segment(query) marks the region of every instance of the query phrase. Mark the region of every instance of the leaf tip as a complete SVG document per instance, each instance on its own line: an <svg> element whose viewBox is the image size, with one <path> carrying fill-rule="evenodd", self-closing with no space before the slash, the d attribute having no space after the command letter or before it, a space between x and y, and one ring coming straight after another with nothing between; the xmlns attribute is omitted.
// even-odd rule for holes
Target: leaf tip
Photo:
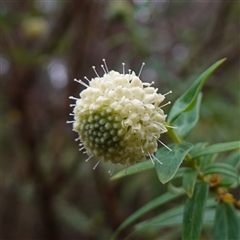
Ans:
<svg viewBox="0 0 240 240"><path fill-rule="evenodd" d="M218 61L222 63L226 61L227 59L227 57L224 58Z"/></svg>

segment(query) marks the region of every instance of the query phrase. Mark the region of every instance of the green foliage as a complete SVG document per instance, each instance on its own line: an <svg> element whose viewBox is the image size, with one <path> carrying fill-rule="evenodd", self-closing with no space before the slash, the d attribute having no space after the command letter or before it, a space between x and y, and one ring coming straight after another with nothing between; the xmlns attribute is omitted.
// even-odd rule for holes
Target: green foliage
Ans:
<svg viewBox="0 0 240 240"><path fill-rule="evenodd" d="M174 226L181 225L182 223L183 216L184 212L184 206L180 205L182 206L177 206L170 209L154 217L149 220L143 221L135 225L134 231L127 237L132 236L141 233L145 230L157 229L170 226ZM213 223L213 215L209 215L211 214L213 213L209 207L215 206L216 204L214 200L215 199L208 199L205 205L206 205L206 216L203 218L209 223Z"/></svg>
<svg viewBox="0 0 240 240"><path fill-rule="evenodd" d="M144 230L145 230L162 226L166 226L165 223L168 220L176 217L182 214L183 212L183 206L178 206L173 208L172 208L157 216L152 218L152 219L144 221L140 223L135 226L135 230L130 236L138 234Z"/></svg>
<svg viewBox="0 0 240 240"><path fill-rule="evenodd" d="M178 117L182 114L184 114L189 111L195 106L197 102L196 100L205 82L212 73L215 70L227 59L223 59L221 60L220 60L214 64L199 76L184 94L177 99L174 103L168 116L168 122L171 123Z"/></svg>
<svg viewBox="0 0 240 240"><path fill-rule="evenodd" d="M184 112L184 114L180 114L172 123L173 125L177 127L177 128L175 131L178 135L180 137L183 139L185 139L193 128L194 128L197 123L199 118L199 114L202 97L202 94L200 93L193 103L193 108Z"/></svg>
<svg viewBox="0 0 240 240"><path fill-rule="evenodd" d="M149 169L153 169L154 167L154 166L150 160L147 160L147 161L139 163L133 166L128 167L126 170L122 170L120 171L116 174L111 177L111 180L114 180L131 175L145 171Z"/></svg>
<svg viewBox="0 0 240 240"><path fill-rule="evenodd" d="M230 165L225 163L213 163L213 164L206 166L202 171L204 175L215 174L219 174L228 175L229 177L233 177L237 182L238 178L238 173L236 169Z"/></svg>
<svg viewBox="0 0 240 240"><path fill-rule="evenodd" d="M179 197L184 193L180 194L176 194L169 192L167 192L165 193L159 197L151 201L141 208L139 209L133 214L124 221L118 228L114 234L112 238L113 238L122 230L138 219L142 216L150 211L154 210L155 208L159 207L165 203L175 199L178 197Z"/></svg>
<svg viewBox="0 0 240 240"><path fill-rule="evenodd" d="M187 195L191 198L193 194L195 185L197 178L197 176L199 172L196 170L191 169L187 169L183 176L183 187Z"/></svg>
<svg viewBox="0 0 240 240"><path fill-rule="evenodd" d="M239 220L236 214L236 212L232 204L220 202L217 206L216 209L216 213L214 223L214 240L224 239L231 240L238 240L240 237L240 227Z"/></svg>
<svg viewBox="0 0 240 240"><path fill-rule="evenodd" d="M152 230L158 231L165 226L172 227L182 225L182 240L197 240L201 238L202 234L202 229L205 224L209 224L214 225L213 232L214 239L239 239L239 221L234 204L238 201L228 192L229 188L239 186L239 174L237 168L240 164L240 151L234 152L227 157L224 162L217 161L219 153L235 150L240 148L240 141L234 141L209 145L206 143L195 143L185 142L190 132L196 125L198 121L202 96L201 90L206 80L226 59L222 59L214 64L203 73L196 80L185 93L176 100L171 109L168 118L168 123L174 127L169 126L168 135L176 142L165 147L161 147L157 152L156 157L159 161L154 158L148 161L137 164L128 168L127 172L121 171L112 177L113 180L154 168L161 183L164 184L168 182L168 192L150 202L128 217L119 227L112 237L114 240L119 233L135 221L148 212L184 194L186 198L186 202L162 212L158 215L135 225L133 232L127 237L129 239L137 234ZM218 202L213 199L210 190L217 196ZM174 183L180 184L180 186L175 186Z"/></svg>
<svg viewBox="0 0 240 240"><path fill-rule="evenodd" d="M225 160L225 162L233 166L234 167L238 168L240 165L240 151L236 151L234 152L228 156Z"/></svg>
<svg viewBox="0 0 240 240"><path fill-rule="evenodd" d="M43 1L1 1L1 52L2 114L1 142L2 146L2 186L1 190L2 220L1 239L91 239L98 240L109 239L111 235L125 219L141 207L147 206L151 201L167 194L180 193L180 197L169 199L157 207L149 211L120 231L116 239L122 239L130 233L139 222L150 219L183 204L183 200L191 193L191 186L202 181L209 181L214 174L204 175L202 170L213 163L224 162L239 170L240 158L240 151L233 148L219 153L207 154L196 157L192 155L213 146L217 143L223 143L222 148L229 141L239 140L240 118L239 103L239 18L240 14L239 1L199 1L195 4L184 1ZM160 139L165 143L179 143L183 140L194 144L193 149L187 155L171 180L164 185L159 182L154 165L150 160L124 170L118 176L121 166L115 165L115 181L109 182L108 170L114 168L109 164L100 164L94 172L95 158L86 163L86 155L79 152L70 125L65 124L66 120L70 120L68 95L78 96L82 88L72 81L75 78L91 77L95 76L90 66L96 65L98 73L103 73L99 62L106 58L109 69L121 70L121 62L126 62L126 71L129 67L137 73L142 60L146 63L141 75L143 81L154 82L160 93L174 91L166 97L172 102L185 91L195 78L195 74L208 67L217 59L221 59L224 55L228 59L209 79L199 93L203 93L200 120L190 110L175 119L170 125L179 127L173 131L173 141L164 134ZM179 213L156 223L153 229L147 228L135 239L142 240L150 239L179 240L181 235L183 214ZM208 198L205 209L201 239L213 239L212 229L216 208L208 206ZM230 190L237 186L236 178L221 173L219 185L211 187L209 197L217 198L216 190L220 186ZM189 172L198 171L197 177L186 185ZM171 105L164 107L164 111L167 115ZM67 81L61 85L65 75ZM199 120L195 128L195 122L191 119ZM200 112L195 104L193 109ZM191 157L193 164L187 160ZM184 189L188 194L183 195Z"/></svg>
<svg viewBox="0 0 240 240"><path fill-rule="evenodd" d="M182 236L183 240L198 239L200 238L203 221L203 215L205 207L205 205L208 193L208 184L204 182L201 182L196 184L194 191L193 197L191 198L188 197L184 207L183 226L183 231Z"/></svg>
<svg viewBox="0 0 240 240"><path fill-rule="evenodd" d="M193 145L190 143L182 142L184 143L177 144L173 144L169 145L169 146L171 150L170 152L167 148L162 147L157 151L156 156L160 160L162 164L156 161L155 164L156 171L158 176L159 180L164 184L171 180L177 171L183 160L191 149L192 149Z"/></svg>
<svg viewBox="0 0 240 240"><path fill-rule="evenodd" d="M216 144L209 146L204 149L197 151L193 151L191 154L193 158L196 158L200 156L212 154L228 151L240 148L240 141L233 141L235 142L222 143Z"/></svg>

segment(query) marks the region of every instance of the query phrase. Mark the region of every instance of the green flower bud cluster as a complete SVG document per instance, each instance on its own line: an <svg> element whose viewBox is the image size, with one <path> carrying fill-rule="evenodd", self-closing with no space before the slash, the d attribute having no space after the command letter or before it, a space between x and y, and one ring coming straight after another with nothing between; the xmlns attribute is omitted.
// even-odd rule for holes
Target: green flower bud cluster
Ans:
<svg viewBox="0 0 240 240"><path fill-rule="evenodd" d="M79 136L85 147L89 156L93 155L100 159L104 161L111 161L115 163L119 162L121 159L121 150L125 147L126 143L124 140L124 136L121 131L122 127L121 120L122 122L122 118L115 113L109 108L101 111L96 111L81 117L82 120L80 121L77 129Z"/></svg>

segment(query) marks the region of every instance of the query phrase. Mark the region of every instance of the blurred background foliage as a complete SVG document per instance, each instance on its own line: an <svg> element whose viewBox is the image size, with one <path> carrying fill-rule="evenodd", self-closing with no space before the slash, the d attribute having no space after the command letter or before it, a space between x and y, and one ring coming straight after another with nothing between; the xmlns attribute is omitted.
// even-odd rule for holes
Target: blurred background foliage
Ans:
<svg viewBox="0 0 240 240"><path fill-rule="evenodd" d="M109 182L109 164L100 164L96 170L91 170L96 163L92 159L85 164L86 157L78 151L78 145L74 140L77 136L71 131L72 127L65 122L70 119L69 95L77 96L83 88L72 80L86 76L90 78L95 76L91 66L97 66L97 71L102 74L102 58L106 59L109 68L121 71L123 62L138 73L142 62L146 63L141 76L144 81L154 81L160 92L165 93L172 89L173 93L167 99L173 101L184 92L201 72L219 59L226 57L227 61L211 76L204 88L203 102L200 122L188 138L194 142L198 141L211 143L238 140L240 136L239 60L240 46L239 22L240 6L238 1L173 1L169 0L157 1L138 0L114 1L67 1L23 0L13 1L1 0L1 50L0 54L1 66L0 70L2 95L1 100L2 123L1 134L1 175L2 239L57 239L106 240L125 218L147 202L165 191L167 187L160 184L154 172L145 173L114 182ZM179 229L166 228L161 233L161 239L179 239ZM159 232L150 232L137 239L158 239ZM210 239L209 231L207 227L204 233L205 239ZM122 239L132 228L128 228L118 239ZM171 142L167 136L163 136L163 140L166 144ZM179 204L179 200L166 206L166 208ZM165 108L167 114L171 106ZM115 172L123 167L116 167ZM154 214L164 209L158 209ZM148 214L145 218L152 216Z"/></svg>

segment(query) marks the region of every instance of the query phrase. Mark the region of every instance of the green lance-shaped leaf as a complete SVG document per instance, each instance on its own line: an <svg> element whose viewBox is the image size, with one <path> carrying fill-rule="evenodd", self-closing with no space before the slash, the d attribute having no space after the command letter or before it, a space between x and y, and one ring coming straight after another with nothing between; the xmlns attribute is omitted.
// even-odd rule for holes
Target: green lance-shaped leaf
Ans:
<svg viewBox="0 0 240 240"><path fill-rule="evenodd" d="M199 158L202 160L198 161L200 166L200 169L202 169L207 166L214 162L215 158L216 159L218 155L217 153L213 154L205 155Z"/></svg>
<svg viewBox="0 0 240 240"><path fill-rule="evenodd" d="M196 161L196 165L200 167L200 169L204 168L202 167L211 163L211 160L214 160L211 155L211 158L210 155L205 155L205 156L201 156L194 159ZM205 148L209 144L206 142L201 142L194 144L194 146L190 153L191 154L193 152L197 152ZM205 158L206 157L206 160Z"/></svg>
<svg viewBox="0 0 240 240"><path fill-rule="evenodd" d="M238 150L233 152L224 160L224 163L228 164L235 168L237 170L239 169L240 165L240 151ZM235 187L240 184L240 177L239 175L239 180L237 180L237 182L235 177L229 177L229 175L224 175L226 176L222 176L221 182L221 186L235 186Z"/></svg>
<svg viewBox="0 0 240 240"><path fill-rule="evenodd" d="M156 154L156 157L160 160L162 164L161 164L157 161L155 161L155 166L158 177L160 181L164 184L173 178L183 160L188 153L193 147L193 144L185 142L177 144L170 144L169 147L173 151L169 151L167 148L163 147L158 150Z"/></svg>
<svg viewBox="0 0 240 240"><path fill-rule="evenodd" d="M224 162L229 164L236 168L240 167L240 151L238 151L240 150L236 151L232 153L226 158Z"/></svg>
<svg viewBox="0 0 240 240"><path fill-rule="evenodd" d="M197 174L198 176L198 171L196 170L189 169L184 173L183 178L183 187L185 191L190 198L192 197L194 191L194 187L196 182Z"/></svg>
<svg viewBox="0 0 240 240"><path fill-rule="evenodd" d="M218 204L216 211L215 219L214 224L214 240L239 240L240 238L240 221L237 216L236 214L236 210L234 208L232 204L222 202Z"/></svg>
<svg viewBox="0 0 240 240"><path fill-rule="evenodd" d="M184 209L183 224L183 228L182 239L185 240L198 240L200 237L203 221L203 215L205 207L206 200L208 195L208 183L202 182L198 183L196 183L194 191L192 198L188 198L185 204Z"/></svg>
<svg viewBox="0 0 240 240"><path fill-rule="evenodd" d="M209 68L199 76L186 92L175 101L168 116L168 122L171 123L181 114L181 112L185 111L189 108L191 109L194 102L202 88L204 84L207 79L226 59L223 59L218 61Z"/></svg>
<svg viewBox="0 0 240 240"><path fill-rule="evenodd" d="M183 139L185 139L193 128L194 128L197 123L199 118L199 114L202 96L202 93L199 93L198 97L194 100L192 104L192 108L188 108L181 112L177 118L172 122L172 125L177 127L178 128L174 130L178 135L180 137Z"/></svg>
<svg viewBox="0 0 240 240"><path fill-rule="evenodd" d="M217 153L222 152L238 149L240 149L240 141L234 141L232 142L220 143L212 145L209 146L200 150L196 150L194 148L192 152L191 150L191 155L194 159L195 158L205 155Z"/></svg>
<svg viewBox="0 0 240 240"><path fill-rule="evenodd" d="M157 216L145 221L141 222L137 224L136 225L133 232L132 232L130 236L134 235L144 230L146 230L152 227L154 228L155 226L153 225L158 225L159 227L159 224L170 218L175 217L181 214L182 216L183 210L183 206L181 205L176 207L175 207L168 210L162 213Z"/></svg>
<svg viewBox="0 0 240 240"><path fill-rule="evenodd" d="M120 171L114 175L109 179L113 180L120 179L120 178L135 174L151 169L155 168L154 167L154 166L150 160L149 160L142 162L129 167L126 169Z"/></svg>
<svg viewBox="0 0 240 240"><path fill-rule="evenodd" d="M237 169L229 164L225 163L212 163L212 164L205 167L202 171L204 175L215 174L220 174L227 175L234 178L236 180L238 180L238 173Z"/></svg>
<svg viewBox="0 0 240 240"><path fill-rule="evenodd" d="M165 219L164 221L159 222L159 224L155 224L155 226L162 227L166 226L167 227L171 226L178 225L182 224L182 219L183 215L181 214ZM207 224L211 225L213 224L215 211L214 209L209 208L208 210L207 208L204 214L204 219L203 224Z"/></svg>
<svg viewBox="0 0 240 240"><path fill-rule="evenodd" d="M164 194L149 202L145 205L139 209L127 218L118 228L113 234L111 239L115 239L120 232L136 220L138 219L145 214L154 209L164 204L165 203L169 202L174 199L183 195L183 193L179 194L176 194L169 192L164 193Z"/></svg>
<svg viewBox="0 0 240 240"><path fill-rule="evenodd" d="M154 217L148 220L146 220L135 225L134 230L128 237L133 236L147 230L152 229L160 229L160 228L165 226L170 227L168 226L178 225L182 224L182 221L184 209L182 205L175 207L165 211ZM213 223L214 217L213 210L212 212L210 208L207 208L208 207L212 207L216 205L216 203L215 199L208 199L206 202L206 206L204 218L207 224Z"/></svg>

